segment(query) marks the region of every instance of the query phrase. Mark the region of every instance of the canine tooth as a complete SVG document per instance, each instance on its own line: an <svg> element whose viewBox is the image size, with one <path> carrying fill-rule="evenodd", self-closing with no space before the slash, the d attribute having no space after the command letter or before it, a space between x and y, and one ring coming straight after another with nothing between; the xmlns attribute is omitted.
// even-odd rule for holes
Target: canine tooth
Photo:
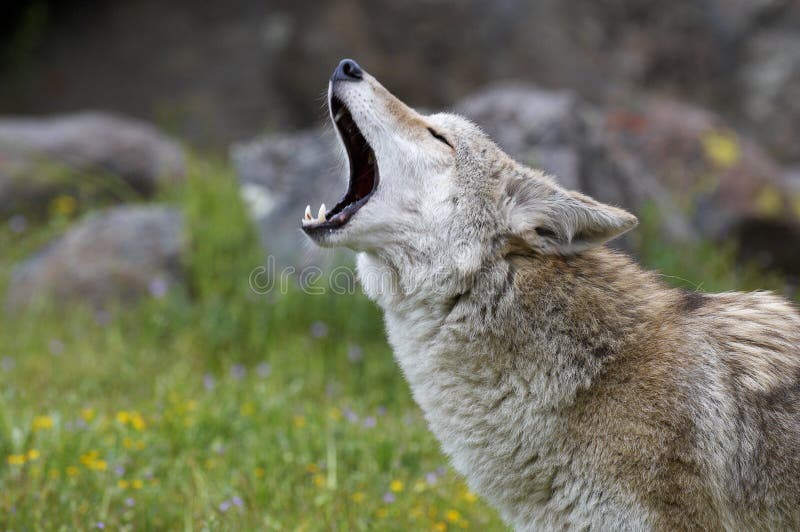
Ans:
<svg viewBox="0 0 800 532"><path fill-rule="evenodd" d="M308 204L305 210L305 214L304 215L306 220L313 220L310 205L309 206Z"/></svg>
<svg viewBox="0 0 800 532"><path fill-rule="evenodd" d="M322 203L319 210L317 219L320 221L325 221L325 214L326 210L325 205L326 204Z"/></svg>
<svg viewBox="0 0 800 532"><path fill-rule="evenodd" d="M338 113L336 115L334 119L334 120L338 122L342 117L344 114L344 109L340 109Z"/></svg>

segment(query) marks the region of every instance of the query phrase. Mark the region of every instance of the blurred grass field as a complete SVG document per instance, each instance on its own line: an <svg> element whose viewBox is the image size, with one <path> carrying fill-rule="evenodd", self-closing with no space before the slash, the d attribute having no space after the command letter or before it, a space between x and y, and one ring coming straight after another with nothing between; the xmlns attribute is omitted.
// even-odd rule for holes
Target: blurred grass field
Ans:
<svg viewBox="0 0 800 532"><path fill-rule="evenodd" d="M0 328L0 528L6 530L247 530L505 530L496 513L479 500L448 466L414 402L385 342L379 310L361 295L308 295L294 289L283 295L258 296L249 288L249 273L265 259L239 197L235 179L224 165L195 160L186 186L166 194L162 201L180 204L187 215L187 287L144 301L132 309L96 313L79 307L65 313L42 307L21 316L3 316ZM659 245L656 216L646 214L638 232L645 266L660 269L671 284L703 290L781 288L780 279L732 266L732 250L703 244L677 250ZM65 229L68 219L58 215L22 235L0 229L0 289L7 284L11 265Z"/></svg>

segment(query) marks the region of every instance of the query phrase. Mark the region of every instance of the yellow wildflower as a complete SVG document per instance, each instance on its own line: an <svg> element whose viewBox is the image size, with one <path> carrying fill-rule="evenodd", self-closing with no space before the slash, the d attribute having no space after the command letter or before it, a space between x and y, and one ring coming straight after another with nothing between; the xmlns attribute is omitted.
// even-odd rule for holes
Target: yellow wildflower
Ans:
<svg viewBox="0 0 800 532"><path fill-rule="evenodd" d="M134 479L131 483L131 487L134 489L139 490L137 489L142 489L143 485L143 481L139 479Z"/></svg>
<svg viewBox="0 0 800 532"><path fill-rule="evenodd" d="M50 205L52 212L59 215L69 216L75 212L78 203L74 197L67 195L60 195L53 199Z"/></svg>
<svg viewBox="0 0 800 532"><path fill-rule="evenodd" d="M76 466L72 465L66 468L66 474L70 477L74 477L78 475L79 474L79 470Z"/></svg>
<svg viewBox="0 0 800 532"><path fill-rule="evenodd" d="M317 474L313 476L313 483L314 483L316 487L321 487L325 486L326 480L325 481L325 476L322 474Z"/></svg>
<svg viewBox="0 0 800 532"><path fill-rule="evenodd" d="M188 400L186 403L186 409L189 411L195 411L197 408L197 401L195 400Z"/></svg>
<svg viewBox="0 0 800 532"><path fill-rule="evenodd" d="M737 163L741 156L741 153L738 141L735 135L729 132L723 131L713 131L706 134L702 137L702 141L706 155L711 162L719 167L726 168L730 167Z"/></svg>
<svg viewBox="0 0 800 532"><path fill-rule="evenodd" d="M83 408L80 413L80 417L85 421L88 422L92 421L95 417L95 412L93 408Z"/></svg>
<svg viewBox="0 0 800 532"><path fill-rule="evenodd" d="M39 451L35 449L32 449L27 452L27 458L30 462L31 461L37 460L40 456L40 455Z"/></svg>
<svg viewBox="0 0 800 532"><path fill-rule="evenodd" d="M133 447L135 445L134 444L133 440L129 437L124 437L122 441L123 446L125 449L129 449Z"/></svg>
<svg viewBox="0 0 800 532"><path fill-rule="evenodd" d="M120 423L124 425L128 424L131 420L131 417L128 411L119 411L116 415L116 420Z"/></svg>
<svg viewBox="0 0 800 532"><path fill-rule="evenodd" d="M468 521L465 519L460 519L458 523L459 527L465 529L469 527L469 521Z"/></svg>
<svg viewBox="0 0 800 532"><path fill-rule="evenodd" d="M388 509L384 507L383 507L379 509L378 509L376 513L377 517L380 518L384 518L388 516Z"/></svg>
<svg viewBox="0 0 800 532"><path fill-rule="evenodd" d="M53 468L51 468L48 473L49 478L53 479L54 480L58 479L60 477L60 473L57 469Z"/></svg>
<svg viewBox="0 0 800 532"><path fill-rule="evenodd" d="M295 427L300 428L304 427L306 424L306 419L304 416L300 415L295 415L293 419L293 423Z"/></svg>
<svg viewBox="0 0 800 532"><path fill-rule="evenodd" d="M103 471L107 470L108 465L106 461L99 458L99 452L96 450L91 450L80 456L80 461L86 468L98 471Z"/></svg>
<svg viewBox="0 0 800 532"><path fill-rule="evenodd" d="M319 469L316 463L308 463L306 467L306 471L309 473L316 473L320 470Z"/></svg>
<svg viewBox="0 0 800 532"><path fill-rule="evenodd" d="M768 217L779 215L783 209L784 201L782 195L774 187L764 186L758 193L755 199L755 205L757 210L760 214Z"/></svg>
<svg viewBox="0 0 800 532"><path fill-rule="evenodd" d="M137 412L132 412L130 415L130 422L133 428L138 431L142 431L146 428L146 424L142 416Z"/></svg>
<svg viewBox="0 0 800 532"><path fill-rule="evenodd" d="M118 488L123 489L127 489L130 485L130 484L127 480L121 479L117 481L117 484Z"/></svg>
<svg viewBox="0 0 800 532"><path fill-rule="evenodd" d="M426 490L427 488L427 484L425 481L421 480L416 480L413 487L413 491L416 493L420 493Z"/></svg>
<svg viewBox="0 0 800 532"><path fill-rule="evenodd" d="M341 411L337 408L335 407L330 409L329 414L330 420L331 418L333 421L337 421L342 418L341 417Z"/></svg>
<svg viewBox="0 0 800 532"><path fill-rule="evenodd" d="M32 423L32 429L35 431L49 429L53 427L53 419L49 416L45 415L43 416L34 416Z"/></svg>
<svg viewBox="0 0 800 532"><path fill-rule="evenodd" d="M464 493L463 495L463 499L470 504L476 502L477 498L476 494L475 494L471 491L467 489Z"/></svg>
<svg viewBox="0 0 800 532"><path fill-rule="evenodd" d="M256 467L254 470L254 475L258 478L263 478L265 475L265 469L262 467Z"/></svg>
<svg viewBox="0 0 800 532"><path fill-rule="evenodd" d="M365 497L364 493L359 491L352 494L351 498L352 498L353 502L358 503L362 503L365 498Z"/></svg>
<svg viewBox="0 0 800 532"><path fill-rule="evenodd" d="M438 522L433 525L433 531L436 532L446 532L447 529L447 525L443 522Z"/></svg>
<svg viewBox="0 0 800 532"><path fill-rule="evenodd" d="M252 402L247 402L243 404L242 404L240 408L240 414L243 416L248 417L253 415L255 411L255 408Z"/></svg>
<svg viewBox="0 0 800 532"><path fill-rule="evenodd" d="M390 484L390 490L393 492L397 493L402 492L404 488L404 484L402 481L398 480L393 480Z"/></svg>
<svg viewBox="0 0 800 532"><path fill-rule="evenodd" d="M85 453L80 456L80 462L84 465L88 465L94 461L99 458L99 452L96 450L91 450Z"/></svg>
<svg viewBox="0 0 800 532"><path fill-rule="evenodd" d="M12 454L7 457L7 463L10 465L24 465L26 461L26 456L23 454Z"/></svg>
<svg viewBox="0 0 800 532"><path fill-rule="evenodd" d="M461 515L459 511L454 509L450 509L445 512L444 515L445 520L451 523L457 523L461 519Z"/></svg>

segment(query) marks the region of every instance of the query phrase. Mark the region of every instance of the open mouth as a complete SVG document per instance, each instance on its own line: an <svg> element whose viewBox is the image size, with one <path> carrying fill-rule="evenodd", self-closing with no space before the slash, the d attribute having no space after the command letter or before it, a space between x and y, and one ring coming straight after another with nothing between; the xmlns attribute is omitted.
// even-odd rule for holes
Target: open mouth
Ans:
<svg viewBox="0 0 800 532"><path fill-rule="evenodd" d="M368 200L377 187L379 178L378 168L374 152L357 126L351 114L343 102L335 96L331 96L330 104L332 117L348 155L350 172L348 190L342 198L330 211L326 211L324 203L320 206L316 219L312 214L310 206L307 206L302 221L302 229L309 234L321 231L331 231L343 227Z"/></svg>

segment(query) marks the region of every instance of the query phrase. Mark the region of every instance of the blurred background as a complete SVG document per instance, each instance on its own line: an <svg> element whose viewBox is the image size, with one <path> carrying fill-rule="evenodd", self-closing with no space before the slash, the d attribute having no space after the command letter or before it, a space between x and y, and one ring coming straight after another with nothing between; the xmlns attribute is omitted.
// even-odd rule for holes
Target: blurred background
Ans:
<svg viewBox="0 0 800 532"><path fill-rule="evenodd" d="M335 135L327 124L324 96L328 77L341 57L352 57L400 98L423 110L451 109L473 119L516 159L551 172L565 185L637 213L643 224L615 245L664 275L665 282L693 290L772 289L796 298L800 276L800 3L796 0L588 0L248 1L35 1L3 1L0 14L0 284L4 313L0 329L0 525L121 529L219 526L295 530L362 529L503 529L495 515L452 474L413 402L384 342L379 312L358 293L333 293L322 279L303 279L303 268L352 264L351 257L312 251L296 227L306 203L334 202L345 188Z"/></svg>

